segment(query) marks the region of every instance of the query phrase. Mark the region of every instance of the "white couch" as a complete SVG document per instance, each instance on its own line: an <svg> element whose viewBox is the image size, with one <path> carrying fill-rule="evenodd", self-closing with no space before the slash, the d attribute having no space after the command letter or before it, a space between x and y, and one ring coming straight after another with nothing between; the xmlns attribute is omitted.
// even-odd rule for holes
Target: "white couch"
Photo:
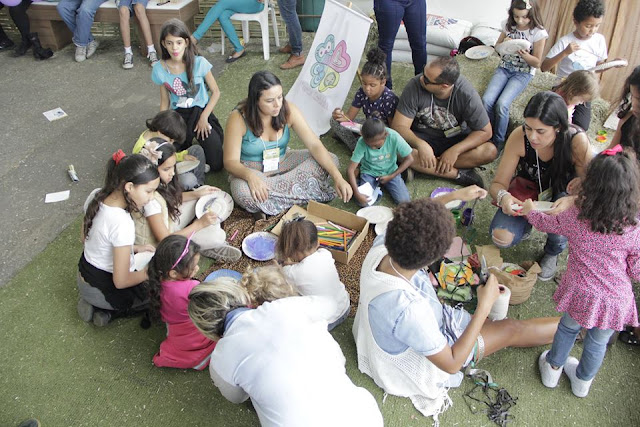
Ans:
<svg viewBox="0 0 640 427"><path fill-rule="evenodd" d="M451 50L457 48L461 39L467 36L475 36L488 45L494 45L501 32L500 25L507 17L507 11L511 0L427 0L427 48L428 60L434 59L432 57L449 55ZM396 38L392 55L394 61L412 63L411 52L405 28L401 25Z"/></svg>

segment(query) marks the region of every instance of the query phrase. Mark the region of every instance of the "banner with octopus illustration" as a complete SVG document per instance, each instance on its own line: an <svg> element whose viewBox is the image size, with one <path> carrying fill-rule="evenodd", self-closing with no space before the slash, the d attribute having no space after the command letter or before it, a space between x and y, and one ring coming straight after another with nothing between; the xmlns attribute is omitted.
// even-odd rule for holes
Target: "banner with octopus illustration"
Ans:
<svg viewBox="0 0 640 427"><path fill-rule="evenodd" d="M312 130L318 135L326 133L330 129L329 121L333 110L338 107L342 108L356 74L363 52L372 20L334 0L326 0L317 32L304 65L297 79L285 98L299 107Z"/></svg>

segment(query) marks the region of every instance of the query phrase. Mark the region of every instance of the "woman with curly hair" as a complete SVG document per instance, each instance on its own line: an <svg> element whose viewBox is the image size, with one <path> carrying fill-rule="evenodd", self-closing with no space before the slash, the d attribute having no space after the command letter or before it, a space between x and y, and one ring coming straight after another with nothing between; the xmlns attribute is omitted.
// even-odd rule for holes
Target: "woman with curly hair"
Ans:
<svg viewBox="0 0 640 427"><path fill-rule="evenodd" d="M640 208L640 173L636 159L631 150L627 153L619 146L604 151L591 162L574 207L556 216L551 216L531 210L533 206L531 199L525 202L523 212L532 225L542 231L562 234L570 240L567 269L554 295L557 311L564 312L550 350L543 352L538 360L543 384L551 388L555 387L564 369L570 381L573 394L579 397L587 396L590 386L602 363L609 339L615 330L624 330L625 325L639 326L632 281L640 281L640 226L637 219ZM580 361L568 355L582 327L588 329Z"/></svg>
<svg viewBox="0 0 640 427"><path fill-rule="evenodd" d="M474 314L440 303L425 269L442 258L451 244L455 233L453 219L443 204L454 199L469 200L486 196L487 192L474 185L451 193L434 200L422 199L398 205L384 235L377 237L362 266L359 304L353 328L360 370L372 377L386 393L411 398L414 406L426 416L436 416L448 407L447 387L459 386L463 376L461 369L470 364L476 364L484 357L506 347L531 347L550 343L558 323L558 318L543 318L524 320L507 319L499 321L486 320L488 315L500 292L496 278L491 274L486 285L478 287L478 305Z"/></svg>
<svg viewBox="0 0 640 427"><path fill-rule="evenodd" d="M198 273L199 268L198 264L200 257L199 253L200 247L189 238L179 235L171 235L160 242L148 267L149 280L147 285L149 293L150 319L155 322L162 320L166 323L167 335L153 359L153 363L158 367L170 367L174 368L203 370L208 366L211 353L215 346L215 341L207 338L194 326L189 317L187 310L189 293L200 282L192 278Z"/></svg>

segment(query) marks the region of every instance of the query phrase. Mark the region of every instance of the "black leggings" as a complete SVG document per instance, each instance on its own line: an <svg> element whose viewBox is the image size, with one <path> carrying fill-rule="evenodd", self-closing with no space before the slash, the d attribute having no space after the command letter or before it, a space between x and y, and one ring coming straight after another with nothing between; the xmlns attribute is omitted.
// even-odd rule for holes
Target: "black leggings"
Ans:
<svg viewBox="0 0 640 427"><path fill-rule="evenodd" d="M30 31L30 24L28 16L26 12L31 3L31 0L22 0L20 4L8 8L10 16L21 34L23 40L28 40ZM4 5L0 3L0 7L1 9Z"/></svg>
<svg viewBox="0 0 640 427"><path fill-rule="evenodd" d="M184 150L191 146L194 138L196 138L198 142L202 147L205 153L206 161L210 167L212 172L216 172L223 169L223 130L217 118L213 113L209 116L208 121L212 128L211 132L207 138L203 139L197 137L194 130L202 112L202 108L198 107L190 108L177 108L176 110L183 118L187 126L186 140L180 144L174 143L177 150Z"/></svg>

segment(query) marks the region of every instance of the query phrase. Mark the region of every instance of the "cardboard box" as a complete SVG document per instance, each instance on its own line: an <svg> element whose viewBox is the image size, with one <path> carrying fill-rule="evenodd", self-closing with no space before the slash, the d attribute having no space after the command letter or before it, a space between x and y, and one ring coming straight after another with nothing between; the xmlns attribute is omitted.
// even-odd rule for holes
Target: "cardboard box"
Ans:
<svg viewBox="0 0 640 427"><path fill-rule="evenodd" d="M349 212L320 203L314 201L310 201L306 210L300 206L294 205L284 216L271 232L279 236L284 221L290 220L296 216L301 215L315 224L330 221L335 223L357 231L358 233L355 239L349 247L347 252L327 248L337 262L344 264L348 264L364 240L369 230L369 221Z"/></svg>

